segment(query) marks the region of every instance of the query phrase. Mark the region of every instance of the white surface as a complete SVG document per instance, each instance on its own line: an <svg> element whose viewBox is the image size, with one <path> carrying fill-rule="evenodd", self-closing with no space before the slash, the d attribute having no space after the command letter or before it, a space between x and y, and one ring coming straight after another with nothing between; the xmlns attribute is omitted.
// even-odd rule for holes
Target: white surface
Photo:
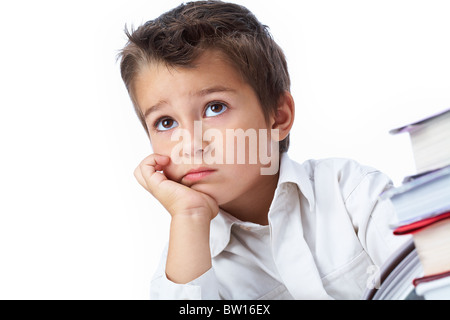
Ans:
<svg viewBox="0 0 450 320"><path fill-rule="evenodd" d="M1 49L0 54L0 147L0 299L148 299L149 284L168 234L169 218L162 208L135 181L132 173L135 167L152 150L135 114L120 78L116 55L126 40L123 31L125 24L138 25L178 5L180 1L35 1L3 2L0 12ZM447 40L450 32L450 3L446 1L291 1L237 1L248 7L265 24L269 25L274 37L286 52L292 79L292 92L296 101L296 121L292 132L290 156L300 162L310 158L349 157L384 171L397 183L415 171L408 135L389 136L389 130L420 119L450 106L450 44Z"/></svg>

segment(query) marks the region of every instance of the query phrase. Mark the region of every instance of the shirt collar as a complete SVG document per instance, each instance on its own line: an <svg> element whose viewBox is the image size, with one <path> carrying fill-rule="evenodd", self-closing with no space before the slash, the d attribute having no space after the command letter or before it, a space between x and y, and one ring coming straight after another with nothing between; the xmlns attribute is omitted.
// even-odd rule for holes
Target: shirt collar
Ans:
<svg viewBox="0 0 450 320"><path fill-rule="evenodd" d="M282 153L280 163L280 172L276 192L275 190L274 200L278 193L278 192L282 185L290 183L297 185L300 191L308 201L311 211L314 206L314 194L311 179L304 165L301 165L290 159L287 153ZM214 257L221 253L226 247L230 240L232 226L236 223L242 223L240 220L222 210L220 210L218 215L211 221L210 244L212 257Z"/></svg>
<svg viewBox="0 0 450 320"><path fill-rule="evenodd" d="M310 206L311 211L315 205L315 199L313 189L312 181L313 179L310 175L309 170L306 169L310 165L308 161L304 164L300 164L290 159L287 153L283 153L281 156L280 167L280 172L278 184L277 188L282 185L286 183L293 183L298 186L300 191L308 201Z"/></svg>
<svg viewBox="0 0 450 320"><path fill-rule="evenodd" d="M230 241L231 229L235 222L240 221L226 212L222 210L220 210L217 216L211 221L210 234L210 245L212 258L213 258L223 251Z"/></svg>

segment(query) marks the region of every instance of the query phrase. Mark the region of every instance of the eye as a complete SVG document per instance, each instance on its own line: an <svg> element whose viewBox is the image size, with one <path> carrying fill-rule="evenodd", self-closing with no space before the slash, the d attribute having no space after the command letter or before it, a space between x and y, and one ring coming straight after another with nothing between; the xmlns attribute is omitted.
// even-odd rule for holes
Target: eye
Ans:
<svg viewBox="0 0 450 320"><path fill-rule="evenodd" d="M205 111L205 117L212 117L217 116L223 113L228 109L226 105L222 103L216 102L212 103L210 103L207 107Z"/></svg>
<svg viewBox="0 0 450 320"><path fill-rule="evenodd" d="M170 118L166 117L159 119L155 124L155 128L159 131L165 131L169 130L178 126L178 123L174 120Z"/></svg>

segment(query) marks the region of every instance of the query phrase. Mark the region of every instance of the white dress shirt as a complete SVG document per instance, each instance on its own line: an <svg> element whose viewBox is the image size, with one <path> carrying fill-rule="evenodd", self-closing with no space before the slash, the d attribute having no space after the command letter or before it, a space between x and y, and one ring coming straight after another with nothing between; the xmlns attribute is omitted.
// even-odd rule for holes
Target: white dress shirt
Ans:
<svg viewBox="0 0 450 320"><path fill-rule="evenodd" d="M163 252L161 262L151 283L151 299L353 299L359 299L374 276L374 272L406 238L393 236L389 225L394 213L392 205L388 200L381 203L378 197L385 189L392 187L390 179L375 169L360 165L353 160L339 159L309 160L302 164L295 163L285 153L281 155L279 182L268 215L269 225L265 226L241 221L222 211L211 221L210 242L212 258L212 268L198 278L187 284L176 284L167 279L165 272L167 249Z"/></svg>

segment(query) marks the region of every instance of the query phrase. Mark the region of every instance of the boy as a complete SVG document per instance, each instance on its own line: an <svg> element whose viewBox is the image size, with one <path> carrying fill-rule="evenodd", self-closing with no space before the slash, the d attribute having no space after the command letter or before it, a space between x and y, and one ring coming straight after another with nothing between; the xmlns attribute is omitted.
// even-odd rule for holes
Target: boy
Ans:
<svg viewBox="0 0 450 320"><path fill-rule="evenodd" d="M374 266L380 266L397 245L387 225L393 211L388 203L378 202L378 195L391 186L389 179L377 171L344 159L311 160L301 165L289 159L287 152L289 145L289 134L294 118L294 101L290 93L290 81L284 54L261 23L244 7L219 1L198 1L181 5L127 34L130 40L122 51L121 73L140 120L150 138L154 153L143 160L134 172L138 182L163 204L171 216L169 243L151 285L151 299L353 299L361 297L373 275Z"/></svg>

